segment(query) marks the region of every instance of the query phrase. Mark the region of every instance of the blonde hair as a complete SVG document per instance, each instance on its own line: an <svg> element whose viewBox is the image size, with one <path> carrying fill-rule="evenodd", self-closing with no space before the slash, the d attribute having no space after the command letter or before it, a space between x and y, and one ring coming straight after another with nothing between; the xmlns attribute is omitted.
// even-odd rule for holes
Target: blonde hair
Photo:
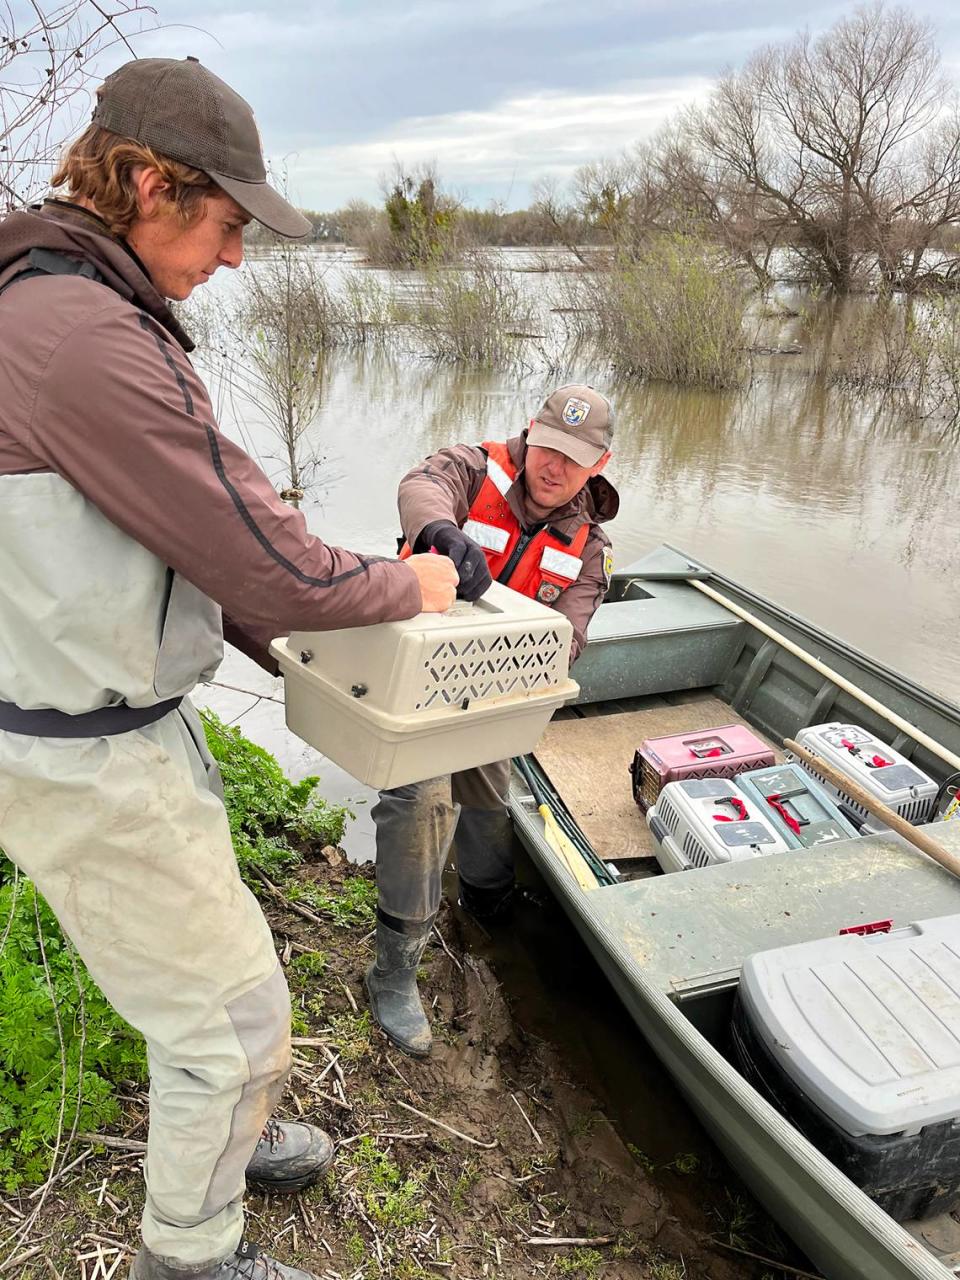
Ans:
<svg viewBox="0 0 960 1280"><path fill-rule="evenodd" d="M185 228L202 216L205 197L220 191L215 183L202 171L159 154L142 144L91 124L68 148L51 181L51 188L67 187L64 198L74 200L85 198L92 202L98 214L117 237L125 235L139 215L135 176L135 169L148 166L157 169L169 187L162 197Z"/></svg>

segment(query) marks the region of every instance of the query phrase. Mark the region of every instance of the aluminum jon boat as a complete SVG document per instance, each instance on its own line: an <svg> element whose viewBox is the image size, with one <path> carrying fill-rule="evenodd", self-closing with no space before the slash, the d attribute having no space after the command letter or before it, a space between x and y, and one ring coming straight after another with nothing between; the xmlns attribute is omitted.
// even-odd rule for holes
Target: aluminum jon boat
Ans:
<svg viewBox="0 0 960 1280"><path fill-rule="evenodd" d="M829 1280L940 1280L960 1275L960 1221L949 1215L899 1224L849 1180L741 1075L728 1056L729 1026L742 963L752 953L822 938L886 917L902 924L960 913L960 879L912 847L873 836L669 875L658 874L647 826L634 802L628 770L634 750L647 737L701 730L739 720L777 748L803 726L829 721L859 723L941 784L960 768L960 709L667 545L614 576L574 674L581 687L579 700L556 714L534 755L515 765L509 803L516 833L651 1046L722 1151L765 1208ZM582 853L576 874L549 839L550 816ZM947 850L960 854L960 820L926 825Z"/></svg>

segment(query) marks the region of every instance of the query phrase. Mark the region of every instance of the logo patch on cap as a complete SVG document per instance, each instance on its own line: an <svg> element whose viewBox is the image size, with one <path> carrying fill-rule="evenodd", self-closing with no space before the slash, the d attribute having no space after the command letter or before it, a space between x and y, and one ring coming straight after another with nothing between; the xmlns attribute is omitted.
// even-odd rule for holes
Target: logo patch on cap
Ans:
<svg viewBox="0 0 960 1280"><path fill-rule="evenodd" d="M537 600L545 604L551 604L558 599L561 593L561 587L557 584L546 581L539 586L536 596Z"/></svg>
<svg viewBox="0 0 960 1280"><path fill-rule="evenodd" d="M571 427L576 427L582 424L588 415L591 407L589 403L581 399L570 397L565 404L561 416L564 423Z"/></svg>

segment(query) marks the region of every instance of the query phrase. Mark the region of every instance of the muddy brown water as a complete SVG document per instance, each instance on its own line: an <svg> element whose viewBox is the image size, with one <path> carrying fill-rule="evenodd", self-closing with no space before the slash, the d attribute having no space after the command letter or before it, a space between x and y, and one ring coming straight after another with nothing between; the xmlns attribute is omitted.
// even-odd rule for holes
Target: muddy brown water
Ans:
<svg viewBox="0 0 960 1280"><path fill-rule="evenodd" d="M949 699L960 701L960 665L956 650L956 550L960 536L960 459L952 437L933 424L911 420L875 400L837 392L810 375L803 355L757 359L750 384L737 392L716 393L617 381L596 357L578 360L559 372L473 370L381 354L341 354L328 359L323 407L302 444L321 464L303 507L310 529L329 541L367 552L396 553L396 482L411 464L451 442L503 439L521 430L547 391L565 381L587 381L609 393L617 408L615 454L609 473L621 495L621 513L609 527L618 565L625 565L662 541L669 541ZM608 988L605 979L554 905L524 906L517 931L476 942L490 956L523 1025L565 1049L626 1139L660 1168L675 1201L702 1215L704 1199L720 1225L742 1192ZM351 804L359 818L348 830L347 850L354 859L374 856L369 793L328 762L319 761L323 793ZM223 426L259 457L269 474L281 477L280 449L252 405L226 413ZM261 704L245 730L265 743L295 775L317 770L319 757L284 740L275 709ZM682 1175L667 1166L692 1153L709 1177ZM251 675L232 657L222 678L243 684Z"/></svg>

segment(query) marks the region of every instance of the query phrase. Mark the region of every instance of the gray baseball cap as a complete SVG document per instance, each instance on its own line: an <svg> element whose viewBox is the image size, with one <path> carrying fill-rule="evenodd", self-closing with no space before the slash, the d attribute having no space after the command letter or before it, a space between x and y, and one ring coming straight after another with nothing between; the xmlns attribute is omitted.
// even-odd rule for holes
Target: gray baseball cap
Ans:
<svg viewBox="0 0 960 1280"><path fill-rule="evenodd" d="M549 448L564 454L580 465L588 468L596 465L611 447L614 416L612 405L606 397L587 384L570 384L561 387L550 394L534 418L527 434L527 445Z"/></svg>
<svg viewBox="0 0 960 1280"><path fill-rule="evenodd" d="M281 236L296 239L310 234L311 223L268 184L259 133L249 104L192 56L182 60L159 58L139 59L126 63L108 77L98 90L92 122L109 131L144 144L160 154L205 172L250 216Z"/></svg>

